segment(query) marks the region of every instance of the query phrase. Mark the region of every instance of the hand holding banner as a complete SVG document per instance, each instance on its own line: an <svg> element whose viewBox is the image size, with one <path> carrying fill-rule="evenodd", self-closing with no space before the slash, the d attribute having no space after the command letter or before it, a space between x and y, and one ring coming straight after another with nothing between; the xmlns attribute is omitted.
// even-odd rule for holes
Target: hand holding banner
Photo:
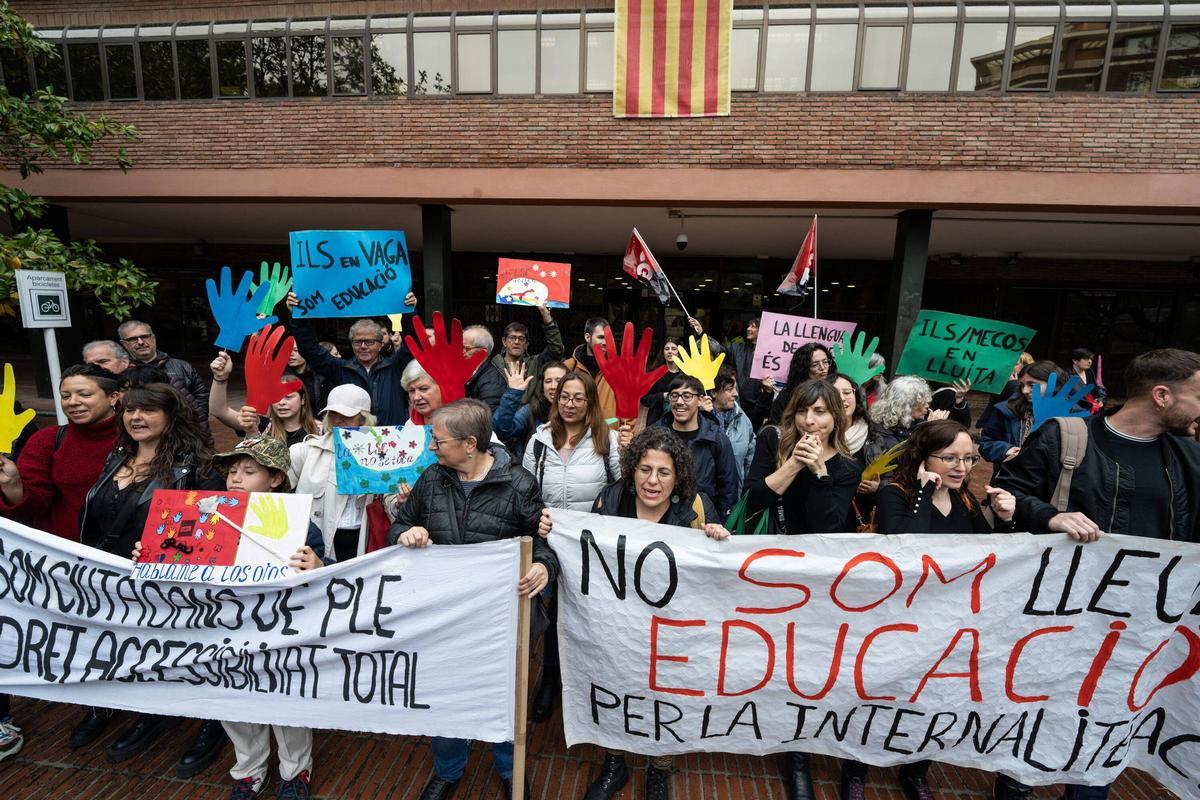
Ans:
<svg viewBox="0 0 1200 800"><path fill-rule="evenodd" d="M269 285L270 289L259 306L258 313L265 316L271 312L280 300L284 299L291 290L292 284L289 268L276 261L270 271L267 262L263 261L260 265L260 279L257 285L252 284L251 291L256 292L259 286Z"/></svg>
<svg viewBox="0 0 1200 800"><path fill-rule="evenodd" d="M247 388L247 405L252 407L260 414L266 416L270 406L292 392L299 390L302 386L301 382L295 380L281 383L280 378L295 347L294 337L283 338L286 331L282 325L272 328L268 326L252 335L244 369Z"/></svg>
<svg viewBox="0 0 1200 800"><path fill-rule="evenodd" d="M543 306L550 308L569 308L571 267L569 263L531 261L506 258L501 258L498 262L496 303L506 305Z"/></svg>
<svg viewBox="0 0 1200 800"><path fill-rule="evenodd" d="M875 355L879 340L874 336L864 348L863 343L866 336L865 331L859 331L852 344L848 342L849 337L844 337L833 347L832 352L837 365L837 371L861 385L883 372L886 365L880 364L874 368L870 367L870 360Z"/></svg>
<svg viewBox="0 0 1200 800"><path fill-rule="evenodd" d="M16 389L13 367L9 362L4 364L4 385L0 393L0 455L11 455L15 443L25 428L36 415L35 409L26 409L19 414L15 413Z"/></svg>
<svg viewBox="0 0 1200 800"><path fill-rule="evenodd" d="M1079 403L1093 388L1092 384L1082 385L1077 375L1072 375L1061 388L1057 387L1058 374L1051 373L1044 387L1034 386L1031 397L1033 410L1033 423L1031 431L1039 428L1046 420L1056 417L1088 417L1092 414L1089 409L1080 407Z"/></svg>
<svg viewBox="0 0 1200 800"><path fill-rule="evenodd" d="M275 316L258 317L259 309L271 289L270 285L261 285L251 292L253 277L250 271L244 272L235 291L232 287L232 274L229 266L223 266L220 275L220 289L211 278L205 281L210 308L219 329L215 344L218 348L238 352L247 336L266 325L270 325L278 320Z"/></svg>
<svg viewBox="0 0 1200 800"><path fill-rule="evenodd" d="M476 352L469 357L464 357L462 323L457 319L452 319L450 334L447 338L443 317L440 311L435 311L433 318L433 343L429 342L424 335L425 327L420 317L416 316L414 321L415 329L422 334L416 338L407 334L404 341L415 358L439 387L443 405L465 397L465 385L477 368L488 357L485 351Z"/></svg>
<svg viewBox="0 0 1200 800"><path fill-rule="evenodd" d="M715 388L715 378L725 358L725 352L720 353L714 360L712 354L706 333L698 344L695 336L689 337L690 350L680 346L674 361L683 373L696 378L700 380L705 390L709 391Z"/></svg>
<svg viewBox="0 0 1200 800"><path fill-rule="evenodd" d="M606 345L593 344L593 352L602 375L615 396L617 418L623 420L631 420L637 417L641 399L649 389L668 369L665 364L650 372L645 371L653 341L653 331L649 328L644 329L641 340L636 349L633 322L626 322L618 354L618 346L610 326L605 326Z"/></svg>

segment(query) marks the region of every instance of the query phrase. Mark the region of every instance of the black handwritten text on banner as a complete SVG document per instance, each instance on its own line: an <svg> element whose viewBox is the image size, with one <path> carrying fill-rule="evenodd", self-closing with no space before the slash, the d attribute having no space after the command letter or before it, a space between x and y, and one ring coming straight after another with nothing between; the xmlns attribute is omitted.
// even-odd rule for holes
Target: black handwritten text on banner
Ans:
<svg viewBox="0 0 1200 800"><path fill-rule="evenodd" d="M555 510L551 542L562 565L559 625L567 743L588 742L649 755L701 751L761 753L795 750L830 754L882 765L929 759L1002 772L1030 784L1109 784L1127 765L1146 770L1184 798L1200 795L1200 545L1115 536L1082 546L1061 535L970 535L735 537L720 543L685 529Z"/></svg>
<svg viewBox="0 0 1200 800"><path fill-rule="evenodd" d="M392 548L305 574L296 574L267 585L228 587L131 579L129 561L0 519L0 692L60 701L219 720L507 741L513 734L519 544L516 540L468 547Z"/></svg>

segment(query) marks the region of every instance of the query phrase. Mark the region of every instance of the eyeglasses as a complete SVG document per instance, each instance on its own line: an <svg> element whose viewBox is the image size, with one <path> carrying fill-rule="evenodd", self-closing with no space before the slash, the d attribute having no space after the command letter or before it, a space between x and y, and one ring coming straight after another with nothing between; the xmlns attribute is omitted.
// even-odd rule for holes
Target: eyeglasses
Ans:
<svg viewBox="0 0 1200 800"><path fill-rule="evenodd" d="M155 337L153 333L148 333L150 334L139 335L122 338L122 342L129 344L139 342L144 340L147 341Z"/></svg>
<svg viewBox="0 0 1200 800"><path fill-rule="evenodd" d="M381 341L374 339L356 339L351 342L352 346L360 347L377 346L383 345Z"/></svg>
<svg viewBox="0 0 1200 800"><path fill-rule="evenodd" d="M700 396L696 393L692 392L673 392L668 395L669 402L690 402Z"/></svg>
<svg viewBox="0 0 1200 800"><path fill-rule="evenodd" d="M565 395L559 394L559 401L561 405L570 405L581 406L587 404L587 399L585 395Z"/></svg>
<svg viewBox="0 0 1200 800"><path fill-rule="evenodd" d="M510 335L506 337L506 341L516 343L523 343L527 341L527 337L522 335Z"/></svg>
<svg viewBox="0 0 1200 800"><path fill-rule="evenodd" d="M975 455L961 457L949 455L933 455L932 458L936 459L948 467L952 467L960 463L969 468L972 468L978 464L982 457Z"/></svg>
<svg viewBox="0 0 1200 800"><path fill-rule="evenodd" d="M451 441L464 440L472 437L449 437L444 439L437 439L435 438L431 439L431 450L438 451L444 443Z"/></svg>

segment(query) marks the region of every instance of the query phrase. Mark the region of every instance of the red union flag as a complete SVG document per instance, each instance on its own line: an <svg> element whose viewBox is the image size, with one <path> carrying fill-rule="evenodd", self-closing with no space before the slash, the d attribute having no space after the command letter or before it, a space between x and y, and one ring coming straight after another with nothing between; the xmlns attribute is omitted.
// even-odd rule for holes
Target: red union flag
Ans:
<svg viewBox="0 0 1200 800"><path fill-rule="evenodd" d="M730 52L732 0L616 0L616 8L613 113L615 117L680 117L721 116L730 114Z"/></svg>
<svg viewBox="0 0 1200 800"><path fill-rule="evenodd" d="M817 219L815 215L812 224L799 252L789 272L776 291L780 293L802 296L806 293L808 283L815 275L817 266L816 262L817 254Z"/></svg>
<svg viewBox="0 0 1200 800"><path fill-rule="evenodd" d="M623 261L623 268L626 273L638 280L654 291L661 303L669 305L670 297L669 283L664 273L635 227L632 233Z"/></svg>

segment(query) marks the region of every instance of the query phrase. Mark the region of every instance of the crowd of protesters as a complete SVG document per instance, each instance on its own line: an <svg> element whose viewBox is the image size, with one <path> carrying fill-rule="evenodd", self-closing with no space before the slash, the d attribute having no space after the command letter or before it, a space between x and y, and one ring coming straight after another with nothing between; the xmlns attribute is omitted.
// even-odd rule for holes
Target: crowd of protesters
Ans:
<svg viewBox="0 0 1200 800"><path fill-rule="evenodd" d="M349 325L349 359L301 319L289 322L297 344L284 378L300 385L269 408L230 407L227 389L235 359L222 351L204 379L191 364L165 354L148 324L128 319L117 327L118 341L93 341L83 348L81 363L64 370L58 389L68 423L23 436L11 458L0 456L0 515L123 557L135 553L153 493L159 488L294 492L314 497L307 543L291 560L299 571L353 559L378 546L463 545L534 534L533 564L514 589L556 620L558 561L548 542L554 507L684 527L716 540L730 536L724 523L737 503L760 520L762 532L791 535L868 531L882 534L1060 532L1087 543L1108 532L1200 542L1200 354L1178 349L1151 350L1133 358L1124 374L1125 401L1113 406L1100 385L1079 402L1091 416L1034 424L1033 393L1074 376L1095 385L1092 350L1074 350L1069 368L1023 356L1005 389L986 408L973 435L967 382L934 388L917 375L878 375L862 386L839 370L832 351L819 343L797 349L782 384L750 377L758 320L747 323L744 339L709 346L729 358L709 389L676 364L682 341L666 336L657 352L667 371L642 397L639 419L616 421L615 399L593 352L614 334L604 318L589 319L570 353L549 308L539 308L544 351L531 353L529 327L516 322L503 329L498 352L485 325L463 329L463 357L486 353L463 387L441 387L404 346L400 332L365 318ZM278 748L279 798L308 798L313 771L312 730L206 721L190 743L171 742L167 717L143 714L131 718L107 750L115 764L155 747L187 745L175 766L182 779L200 773L230 741L237 759L231 774L233 800L255 798L267 785L271 738ZM338 494L332 435L337 427L402 424L411 419L429 425L436 461L410 489L387 497ZM421 800L443 800L453 794L466 766L469 741L433 737L433 767ZM562 691L555 626L544 633L542 678L530 714L537 724L551 720ZM608 750L584 794L585 800L611 799L630 780L627 754ZM1087 441L1064 504L1055 502L1062 438L1075 433L1081 424ZM782 777L789 800L815 797L808 753L789 752ZM81 749L95 742L118 716L108 708L86 708L67 744ZM645 797L664 800L671 794L672 758L653 757L645 768ZM912 800L935 797L925 760L899 769L900 788ZM24 742L6 697L0 697L0 760L17 752ZM866 764L842 763L841 798L867 798ZM491 748L506 797L512 797L513 745L501 742ZM210 418L243 438L232 450L214 454ZM864 467L903 444L894 473L864 478ZM1000 776L994 789L997 798L1028 798L1032 789ZM983 458L995 465L990 483L971 486L971 472ZM1106 798L1106 787L1068 787L1072 800Z"/></svg>

